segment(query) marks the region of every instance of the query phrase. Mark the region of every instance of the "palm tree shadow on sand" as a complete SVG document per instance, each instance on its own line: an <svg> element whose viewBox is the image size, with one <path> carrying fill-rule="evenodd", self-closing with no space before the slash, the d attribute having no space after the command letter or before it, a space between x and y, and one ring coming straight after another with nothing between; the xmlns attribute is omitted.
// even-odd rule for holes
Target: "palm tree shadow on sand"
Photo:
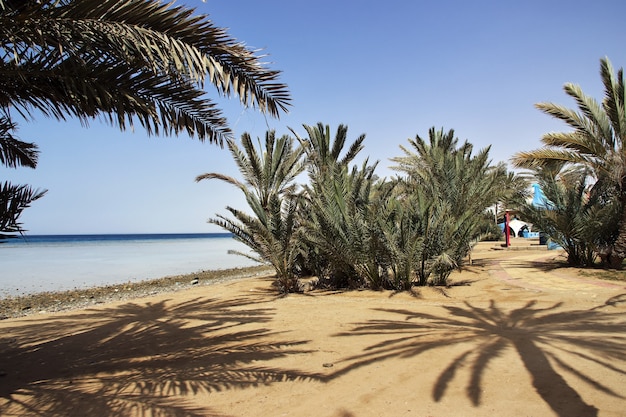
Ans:
<svg viewBox="0 0 626 417"><path fill-rule="evenodd" d="M626 318L623 312L610 312L604 311L626 300L625 294L608 299L604 304L588 310L564 310L561 302L541 308L536 301L531 301L521 307L506 311L502 309L492 300L487 308L479 308L467 302L462 306L442 306L444 315L436 315L405 310L377 309L377 311L402 316L396 320L373 320L356 324L353 329L337 336L350 337L380 335L384 340L367 348L364 353L343 359L346 366L337 370L333 378L355 369L392 357L416 357L426 352L458 344L469 344L470 348L452 359L434 382L431 396L436 401L442 400L450 384L462 368L468 368L469 378L466 387L466 394L475 407L481 404L482 381L489 362L497 359L504 349L514 348L531 378L534 389L552 410L560 417L579 415L597 416L598 409L584 401L576 390L568 384L562 374L567 373L609 396L624 399L623 387L611 387L580 370L580 363L589 362L606 372L626 376L624 353L626 349Z"/></svg>
<svg viewBox="0 0 626 417"><path fill-rule="evenodd" d="M12 339L0 338L4 375L0 380L0 415L35 415L58 416L76 415L113 416L200 416L219 415L209 409L189 403L187 395L268 384L279 381L292 381L320 379L319 375L284 369L255 365L288 355L307 353L306 341L280 340L269 329L259 328L258 323L270 323L274 310L263 307L248 299L222 301L218 300L196 299L177 305L168 305L167 301L144 304L129 303L115 308L88 311L84 314L60 317L25 325L16 325L11 331ZM262 341L270 335L274 342Z"/></svg>

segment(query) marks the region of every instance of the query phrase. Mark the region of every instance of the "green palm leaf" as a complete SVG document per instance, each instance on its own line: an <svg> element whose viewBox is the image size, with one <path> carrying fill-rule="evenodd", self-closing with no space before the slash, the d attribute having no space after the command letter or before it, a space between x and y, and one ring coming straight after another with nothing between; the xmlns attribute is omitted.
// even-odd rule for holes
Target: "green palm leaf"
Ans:
<svg viewBox="0 0 626 417"><path fill-rule="evenodd" d="M25 185L15 185L5 182L0 185L0 241L7 238L13 237L18 233L22 233L23 231L21 224L18 220L23 210L29 207L32 202L42 197L48 190L37 190Z"/></svg>
<svg viewBox="0 0 626 417"><path fill-rule="evenodd" d="M185 131L202 139L219 142L231 135L226 122L210 102L201 98L206 77L220 95L238 94L243 105L257 107L275 117L287 109L290 100L286 85L276 82L280 72L267 69L261 62L262 57L227 35L223 29L215 27L207 16L193 16L193 9L178 7L152 0L83 0L63 1L49 0L29 3L19 9L7 1L0 16L0 107L14 106L26 115L34 108L61 120L68 114L86 120L102 113L122 129L136 117L152 133L179 133ZM121 89L107 97L106 90L121 83Z"/></svg>
<svg viewBox="0 0 626 417"><path fill-rule="evenodd" d="M11 132L17 127L8 117L0 117L0 164L12 168L19 166L23 166L32 168L36 167L38 156L37 146L32 143L27 143L19 140L13 136Z"/></svg>

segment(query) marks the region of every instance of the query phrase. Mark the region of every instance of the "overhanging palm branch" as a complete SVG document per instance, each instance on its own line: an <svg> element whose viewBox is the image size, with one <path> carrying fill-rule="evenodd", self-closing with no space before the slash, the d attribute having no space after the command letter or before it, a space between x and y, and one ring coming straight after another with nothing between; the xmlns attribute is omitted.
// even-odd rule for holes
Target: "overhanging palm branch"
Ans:
<svg viewBox="0 0 626 417"><path fill-rule="evenodd" d="M136 120L150 134L178 134L182 132L217 143L230 134L220 111L210 102L203 98L204 93L183 80L171 80L167 75L160 75L130 67L125 63L93 63L68 69L72 64L66 60L58 68L45 68L46 63L33 62L23 66L24 74L7 71L8 76L0 82L6 96L10 96L10 104L26 118L32 117L31 109L35 109L47 116L62 120L68 117L77 117L84 124L97 117L121 129L132 128Z"/></svg>
<svg viewBox="0 0 626 417"><path fill-rule="evenodd" d="M39 2L4 2L0 11L0 107L15 107L26 115L34 108L58 118L68 110L84 122L98 114L108 115L110 122L124 127L124 118L129 124L135 116L156 131L155 126L160 126L165 133L185 130L203 139L219 142L230 135L226 122L208 99L198 100L204 92L202 88L205 82L213 84L220 95L237 94L243 106L253 106L273 116L287 110L290 100L286 85L276 82L280 72L267 69L261 61L262 57L228 35L225 30L215 27L207 16L193 16L193 9L177 7L154 0L48 0ZM126 83L138 76L145 89L122 88L109 96L101 90L117 79L116 74L104 75L107 66L125 75ZM27 101L23 96L40 90L43 97ZM94 95L91 105L83 109L72 100L87 101ZM191 108L181 105L191 97L196 103ZM150 75L158 79L150 84L145 79ZM26 91L20 100L20 91ZM173 95L174 99L162 100ZM168 89L165 84L174 85Z"/></svg>
<svg viewBox="0 0 626 417"><path fill-rule="evenodd" d="M249 106L276 117L291 104L287 86L276 81L280 73L266 67L262 55L237 41L203 15L194 16L194 9L154 0L0 0L0 114L0 163L13 167L19 165L34 167L36 163L36 146L15 140L7 133L15 127L11 120L11 112L15 111L30 121L36 111L60 121L73 116L86 125L96 117L124 130L138 123L150 134L185 134L220 144L232 135L226 120L205 93L204 86L211 83L220 96L238 95L242 105ZM14 211L0 214L16 220Z"/></svg>

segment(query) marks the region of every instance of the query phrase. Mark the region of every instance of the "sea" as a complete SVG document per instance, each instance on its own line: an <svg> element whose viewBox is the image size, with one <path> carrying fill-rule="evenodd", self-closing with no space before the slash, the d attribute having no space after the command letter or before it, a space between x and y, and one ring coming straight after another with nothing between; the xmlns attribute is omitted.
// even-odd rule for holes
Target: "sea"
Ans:
<svg viewBox="0 0 626 417"><path fill-rule="evenodd" d="M248 248L227 233L204 233L200 234L109 234L87 235L31 235L0 241L0 298L50 291L61 291L153 279L167 276L192 273L208 270L217 270L253 266L259 264L246 257L227 253L231 250L249 253Z"/></svg>

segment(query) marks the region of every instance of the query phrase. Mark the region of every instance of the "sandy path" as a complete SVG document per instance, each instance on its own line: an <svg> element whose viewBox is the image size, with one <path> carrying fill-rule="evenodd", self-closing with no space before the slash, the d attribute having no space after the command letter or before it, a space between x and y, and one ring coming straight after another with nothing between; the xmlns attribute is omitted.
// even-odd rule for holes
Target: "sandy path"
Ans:
<svg viewBox="0 0 626 417"><path fill-rule="evenodd" d="M452 278L468 283L441 291L431 288L420 289L417 296L387 292L312 293L278 298L272 291L269 279L255 278L64 313L35 315L0 322L0 415L93 416L561 416L626 416L626 283L579 277L577 269L551 268L554 252L519 252L491 251L482 249L475 254L475 265Z"/></svg>

